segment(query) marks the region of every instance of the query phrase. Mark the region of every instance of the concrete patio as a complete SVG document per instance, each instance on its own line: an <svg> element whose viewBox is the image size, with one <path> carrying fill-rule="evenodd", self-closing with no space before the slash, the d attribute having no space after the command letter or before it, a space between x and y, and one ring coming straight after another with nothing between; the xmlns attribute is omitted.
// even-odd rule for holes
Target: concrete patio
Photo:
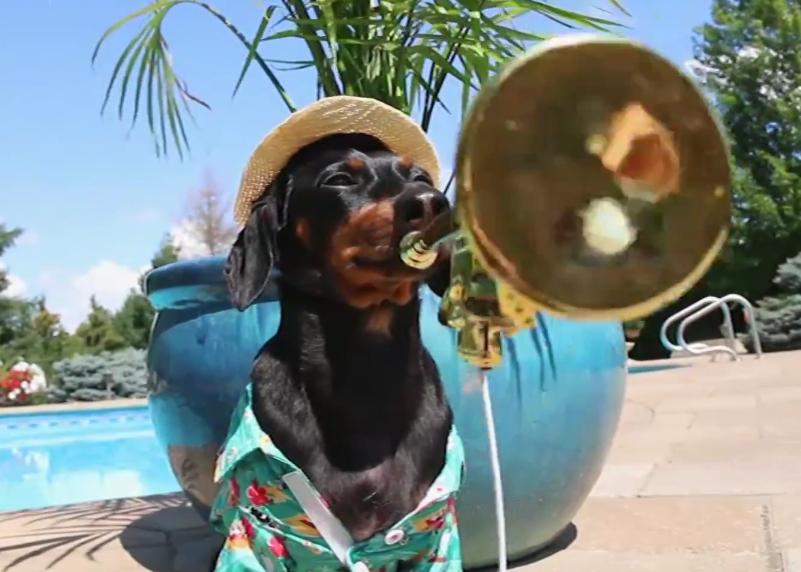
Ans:
<svg viewBox="0 0 801 572"><path fill-rule="evenodd" d="M608 463L591 496L576 517L572 531L552 553L518 565L518 570L529 572L801 572L801 352L768 355L759 360L749 355L734 364L721 357L713 364L706 357L640 364L682 366L631 375L624 414ZM180 572L204 572L216 541L208 537L206 527L179 496L119 500L0 515L0 570L19 572L51 570L90 572L94 570Z"/></svg>

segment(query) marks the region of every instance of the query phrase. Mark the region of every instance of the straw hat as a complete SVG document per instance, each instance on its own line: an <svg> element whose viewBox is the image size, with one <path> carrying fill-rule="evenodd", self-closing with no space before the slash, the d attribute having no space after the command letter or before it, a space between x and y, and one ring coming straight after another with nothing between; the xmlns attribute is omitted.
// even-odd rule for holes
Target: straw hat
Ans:
<svg viewBox="0 0 801 572"><path fill-rule="evenodd" d="M292 114L265 137L253 153L245 170L235 204L235 219L240 224L244 224L249 216L252 203L262 195L267 187L295 153L304 147L328 135L341 134L366 134L378 139L395 154L408 157L431 174L435 186L439 185L440 169L435 148L423 130L410 117L398 110L375 99L346 96L334 96L322 99Z"/></svg>

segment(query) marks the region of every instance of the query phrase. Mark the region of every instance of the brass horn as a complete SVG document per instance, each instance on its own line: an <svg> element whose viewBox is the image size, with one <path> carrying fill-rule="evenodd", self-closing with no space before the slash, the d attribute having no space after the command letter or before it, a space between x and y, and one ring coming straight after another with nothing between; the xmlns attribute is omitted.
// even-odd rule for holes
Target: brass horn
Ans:
<svg viewBox="0 0 801 572"><path fill-rule="evenodd" d="M459 330L459 351L467 361L484 369L501 361L501 336L533 325L537 310L578 319L631 319L644 316L681 296L708 270L727 238L730 221L730 160L719 123L693 82L668 61L643 46L627 40L589 36L570 36L542 43L512 62L478 94L466 117L459 142L455 177L457 194L455 214L436 219L428 229L408 234L401 243L401 257L407 265L422 269L433 264L439 243L453 241L451 284L442 301L442 313L448 324Z"/></svg>

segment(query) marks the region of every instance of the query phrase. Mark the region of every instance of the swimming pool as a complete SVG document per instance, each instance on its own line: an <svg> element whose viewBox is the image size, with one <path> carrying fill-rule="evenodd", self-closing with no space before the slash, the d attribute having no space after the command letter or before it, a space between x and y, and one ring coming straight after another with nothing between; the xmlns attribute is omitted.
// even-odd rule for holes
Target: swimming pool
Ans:
<svg viewBox="0 0 801 572"><path fill-rule="evenodd" d="M107 499L174 492L180 490L163 451L156 439L147 406L85 411L0 415L0 512Z"/></svg>
<svg viewBox="0 0 801 572"><path fill-rule="evenodd" d="M0 512L115 498L176 492L181 489L170 469L166 456L156 439L148 408L144 406L85 411L2 415L0 419ZM629 367L629 374L642 373L681 366L660 364L656 365L638 364Z"/></svg>
<svg viewBox="0 0 801 572"><path fill-rule="evenodd" d="M685 367L688 367L684 364L665 364L662 363L658 364L651 364L629 365L628 368L628 373L631 374L646 373L667 370Z"/></svg>

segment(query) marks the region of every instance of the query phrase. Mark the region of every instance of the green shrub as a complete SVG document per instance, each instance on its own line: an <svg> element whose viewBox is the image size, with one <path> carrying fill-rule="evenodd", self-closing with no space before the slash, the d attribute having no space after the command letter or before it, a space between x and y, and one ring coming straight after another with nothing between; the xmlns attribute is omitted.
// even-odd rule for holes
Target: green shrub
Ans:
<svg viewBox="0 0 801 572"><path fill-rule="evenodd" d="M763 349L767 351L783 351L801 349L801 253L779 266L774 282L780 291L777 295L765 298L760 301L756 309L756 321ZM748 343L749 349L753 348L753 340L749 338Z"/></svg>
<svg viewBox="0 0 801 572"><path fill-rule="evenodd" d="M147 374L145 356L145 351L131 348L115 352L105 352L95 355L80 355L54 363L58 386L50 391L51 398L55 401L100 401L108 397L127 398L145 397L147 393Z"/></svg>

